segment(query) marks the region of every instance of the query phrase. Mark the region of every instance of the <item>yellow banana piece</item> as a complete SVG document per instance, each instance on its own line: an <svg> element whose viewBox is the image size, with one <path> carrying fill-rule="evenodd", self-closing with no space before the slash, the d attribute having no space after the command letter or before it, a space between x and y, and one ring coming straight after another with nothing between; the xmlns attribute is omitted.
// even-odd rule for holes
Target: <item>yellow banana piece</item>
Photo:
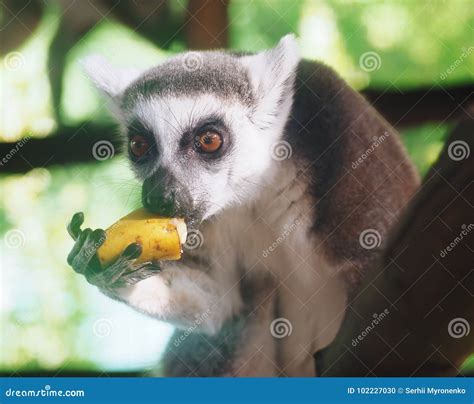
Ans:
<svg viewBox="0 0 474 404"><path fill-rule="evenodd" d="M103 245L99 248L97 252L100 262L103 267L113 262L119 257L126 247L132 243L139 243L142 247L142 252L135 262L139 263L154 261L177 260L181 259L182 245L186 241L187 233L186 225L183 219L177 218L169 218L157 216L148 212L143 209L138 209L123 217L106 230L106 239Z"/></svg>

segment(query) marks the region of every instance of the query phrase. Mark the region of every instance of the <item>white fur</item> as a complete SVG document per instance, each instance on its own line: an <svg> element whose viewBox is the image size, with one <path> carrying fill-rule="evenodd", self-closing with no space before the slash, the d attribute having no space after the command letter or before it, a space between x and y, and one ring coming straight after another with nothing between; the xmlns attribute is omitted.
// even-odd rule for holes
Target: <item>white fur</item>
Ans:
<svg viewBox="0 0 474 404"><path fill-rule="evenodd" d="M131 114L138 117L150 127L156 135L156 139L160 149L160 157L156 163L155 170L159 166L167 168L181 182L189 181L189 188L193 190L192 194L196 197L196 204L202 199L212 204L205 217L211 216L229 205L246 202L252 196L256 194L262 176L266 175L272 161L272 145L280 136L279 131L265 132L255 126L251 121L250 117L251 111L241 104L230 102L210 94L190 98L162 98L155 100L139 102ZM210 172L202 169L199 165L193 166L193 160L184 156L180 157L178 150L179 140L183 129L195 123L202 117L208 116L215 113L224 114L226 122L232 132L238 134L238 142L234 142L234 147L232 151L232 164L221 168L218 173ZM283 118L274 123L279 127L284 125Z"/></svg>
<svg viewBox="0 0 474 404"><path fill-rule="evenodd" d="M143 73L143 70L132 68L118 68L110 64L107 59L100 55L90 55L79 62L90 79L101 92L109 98L113 99L121 95L122 92L137 78Z"/></svg>
<svg viewBox="0 0 474 404"><path fill-rule="evenodd" d="M237 264L244 267L251 275L270 274L277 279L274 287L269 288L279 294L281 311L279 316L288 319L292 325L292 334L281 340L271 339L270 326L273 317L263 318L254 341L248 341L244 350L249 361L255 355L262 360L259 350L264 349L274 352L267 344L277 344L279 353L277 358L272 356L263 375L314 376L313 353L329 344L337 333L345 311L346 293L342 277L322 258L317 239L308 236L308 228L313 221L306 214L308 210L307 201L301 199L302 185L294 182L295 171L289 166L274 167L278 182L267 186L253 209L249 206L239 206L228 209L213 220L200 227L205 241L197 253L209 260L211 266L191 269L179 263L165 263L163 273L120 291L120 297L140 311L183 328L195 327L200 333L213 334L219 330L224 321L240 313L246 304L241 298L239 284L244 277ZM296 221L300 224L268 257L263 258L263 253L285 230L285 226ZM262 306L269 290L262 290ZM205 313L209 313L205 321L195 321ZM300 200L289 209L289 203L294 200ZM257 340L268 341L258 345ZM286 186L285 195L280 192ZM251 309L257 312L259 305ZM245 367L245 360L239 359ZM270 352L264 356L269 359ZM271 200L275 208L271 209Z"/></svg>
<svg viewBox="0 0 474 404"><path fill-rule="evenodd" d="M279 115L286 117L290 109L292 102L292 96L284 98L281 110L277 112L276 107L281 100L281 95L285 89L285 85L291 84L291 79L300 60L297 43L294 35L289 34L282 38L275 48L254 55L243 57L241 63L249 70L251 82L254 88L255 92L260 98L257 111L255 113L256 117L256 121L259 125L268 126L275 130L274 124ZM278 113L277 117L274 113Z"/></svg>

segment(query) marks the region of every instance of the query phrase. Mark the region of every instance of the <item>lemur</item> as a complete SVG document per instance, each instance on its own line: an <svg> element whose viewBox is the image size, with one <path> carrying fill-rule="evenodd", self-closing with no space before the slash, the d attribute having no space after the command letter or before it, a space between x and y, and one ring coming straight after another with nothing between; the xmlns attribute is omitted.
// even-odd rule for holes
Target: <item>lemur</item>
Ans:
<svg viewBox="0 0 474 404"><path fill-rule="evenodd" d="M254 54L213 51L182 53L144 72L113 68L100 56L92 56L83 63L91 79L108 100L124 134L131 166L142 185L143 208L161 215L184 217L193 236L199 236L199 248L188 248L180 261L154 262L138 265L134 262L141 252L139 244L131 244L114 264L100 269L95 252L105 238L104 230L81 229L83 214L75 214L68 228L76 242L67 259L73 269L110 296L151 317L173 324L177 328L167 347L160 368L165 376L315 376L314 353L329 345L340 328L351 295L367 268L377 260L389 230L419 185L419 178L393 128L328 66L299 58L295 36L283 37L275 48ZM378 239L365 242L364 236L369 232Z"/></svg>

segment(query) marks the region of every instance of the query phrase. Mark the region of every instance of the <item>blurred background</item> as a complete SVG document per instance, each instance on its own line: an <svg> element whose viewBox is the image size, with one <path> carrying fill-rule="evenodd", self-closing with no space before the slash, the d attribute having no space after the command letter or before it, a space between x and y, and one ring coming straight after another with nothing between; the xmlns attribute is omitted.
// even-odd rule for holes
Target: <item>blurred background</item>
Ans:
<svg viewBox="0 0 474 404"><path fill-rule="evenodd" d="M131 174L118 146L115 127L100 99L82 74L77 60L91 53L102 53L116 65L146 67L159 63L172 54L186 50L224 47L235 50L255 51L274 46L280 37L290 32L297 34L303 57L320 60L333 67L355 88L363 93L400 132L408 151L422 175L436 159L456 119L466 116L474 91L474 8L471 0L431 1L253 0L93 1L10 1L1 1L0 126L0 219L1 255L0 304L0 371L4 374L49 372L55 375L80 372L100 374L140 371L155 367L172 331L171 326L149 319L102 295L67 266L66 257L73 243L64 229L74 212L85 211L86 226L104 228L139 205L140 187ZM473 358L465 364L465 373L474 371Z"/></svg>

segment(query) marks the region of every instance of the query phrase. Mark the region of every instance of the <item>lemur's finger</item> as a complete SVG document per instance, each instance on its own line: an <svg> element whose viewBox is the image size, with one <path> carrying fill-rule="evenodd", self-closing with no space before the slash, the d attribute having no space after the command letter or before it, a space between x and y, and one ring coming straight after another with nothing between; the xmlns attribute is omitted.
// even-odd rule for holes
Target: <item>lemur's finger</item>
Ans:
<svg viewBox="0 0 474 404"><path fill-rule="evenodd" d="M123 273L131 269L131 263L128 262L140 256L142 250L140 245L136 243L133 243L128 246L117 260L106 268L101 269L98 258L95 256L93 261L85 274L87 280L90 283L100 287L111 287L120 277ZM104 231L101 238L105 241L105 233ZM96 234L99 238L102 235L96 232Z"/></svg>
<svg viewBox="0 0 474 404"><path fill-rule="evenodd" d="M133 243L129 245L125 249L121 255L122 258L132 260L130 259L135 259L139 257L141 255L142 251L142 246L137 243Z"/></svg>
<svg viewBox="0 0 474 404"><path fill-rule="evenodd" d="M84 214L81 212L77 212L79 213L74 214L70 222L67 227L67 230L70 236L75 240L80 236L81 230L80 228L84 221Z"/></svg>
<svg viewBox="0 0 474 404"><path fill-rule="evenodd" d="M91 267L85 274L86 278L88 282L99 287L109 288L114 286L113 284L120 278L123 273L131 269L131 265L130 261L120 256L115 262L106 268L99 271L94 271Z"/></svg>
<svg viewBox="0 0 474 404"><path fill-rule="evenodd" d="M90 253L92 253L91 257L88 263L88 267L87 271L89 275L93 275L95 273L100 273L103 269L97 255L97 251L102 245L106 239L106 232L101 229L97 229L93 231L90 237L92 245L89 248Z"/></svg>
<svg viewBox="0 0 474 404"><path fill-rule="evenodd" d="M133 273L136 269L132 266L135 259L139 257L142 251L141 245L137 243L132 243L127 247L116 261L105 269L95 271L90 267L85 275L88 282L100 287L113 288L123 286L130 283L120 282L121 277L126 273Z"/></svg>
<svg viewBox="0 0 474 404"><path fill-rule="evenodd" d="M76 240L74 245L67 258L67 261L70 266L73 266L73 263L76 256L80 253L87 235L82 232L81 232ZM73 269L75 269L74 266Z"/></svg>
<svg viewBox="0 0 474 404"><path fill-rule="evenodd" d="M91 241L92 229L88 228L81 232L81 234L78 240L82 242L79 249L73 257L70 264L74 270L78 273L83 274L87 270L88 264L92 257L96 253L91 245ZM72 253L74 251L74 247Z"/></svg>
<svg viewBox="0 0 474 404"><path fill-rule="evenodd" d="M124 273L117 282L115 286L117 287L122 286L128 286L133 285L143 280L155 275L162 270L161 264L158 262L147 262L142 264L137 268L131 271Z"/></svg>
<svg viewBox="0 0 474 404"><path fill-rule="evenodd" d="M94 242L94 246L96 250L105 242L106 238L106 233L104 230L100 229L97 229L92 232L92 236L91 236Z"/></svg>

